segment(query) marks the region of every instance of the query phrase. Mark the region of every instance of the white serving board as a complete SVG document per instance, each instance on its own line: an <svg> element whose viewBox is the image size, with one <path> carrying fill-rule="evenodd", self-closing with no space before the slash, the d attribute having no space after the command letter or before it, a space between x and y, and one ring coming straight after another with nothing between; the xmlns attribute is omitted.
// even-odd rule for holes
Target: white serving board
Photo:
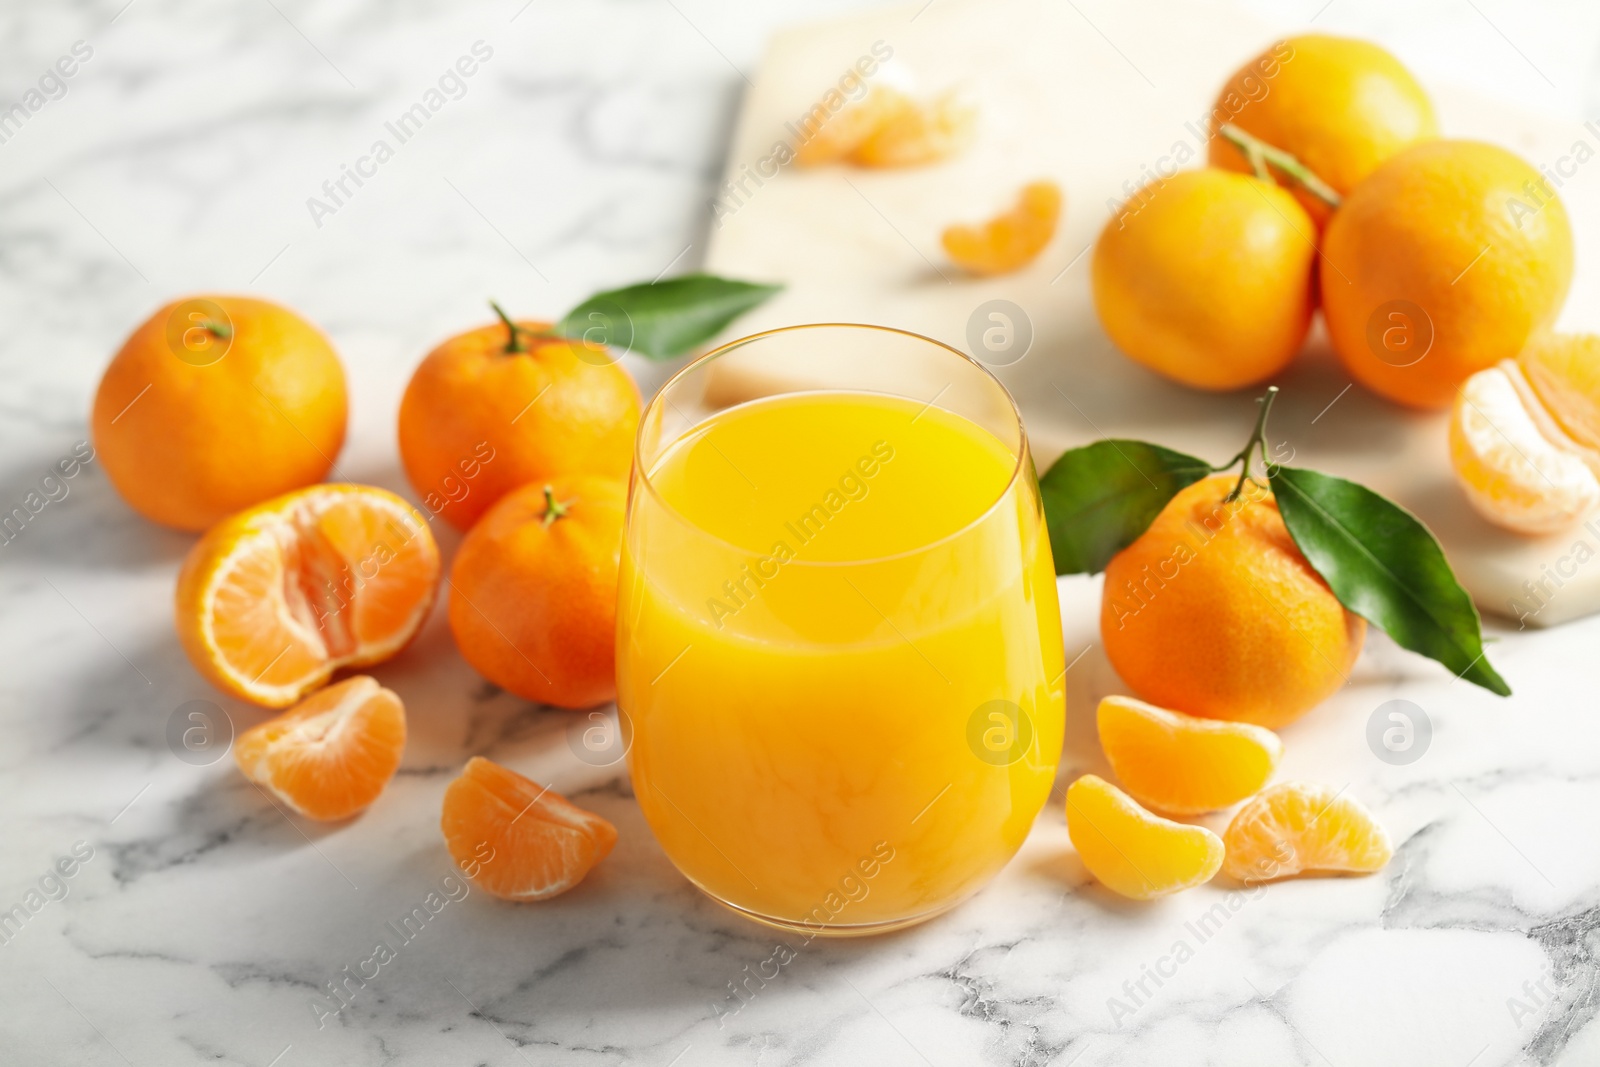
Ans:
<svg viewBox="0 0 1600 1067"><path fill-rule="evenodd" d="M790 30L776 35L743 105L725 176L744 190L725 194L712 226L706 269L731 276L787 282L787 291L735 325L729 337L802 322L859 321L909 329L967 350L968 321L979 306L997 297L1017 304L1032 323L1033 342L1025 357L996 371L1019 400L1041 471L1062 450L1106 436L1145 438L1218 461L1236 452L1249 430L1255 393L1207 395L1167 382L1118 354L1099 327L1090 299L1087 252L1127 182L1137 188L1162 156L1185 144L1203 164L1205 118L1218 87L1233 69L1297 25L1273 25L1214 1L1042 3L1031 0L934 0L930 3ZM1435 530L1461 579L1485 611L1543 627L1600 610L1600 526L1532 540L1499 531L1473 513L1452 481L1446 453L1446 418L1399 409L1355 387L1329 351L1319 321L1306 351L1282 379L1269 434L1286 461L1354 478L1404 503ZM877 41L924 91L959 85L976 97L983 112L978 142L959 159L928 167L879 172L835 165L807 170L763 164L794 123ZM1007 203L1021 184L1036 177L1054 177L1067 193L1063 230L1035 263L1011 277L968 279L942 257L937 235L950 222L980 220ZM1446 136L1479 138L1509 147L1536 164L1559 160L1580 139L1600 149L1600 138L1577 121L1515 110L1451 85L1428 84ZM1560 328L1600 328L1600 169L1580 173L1561 190L1578 238L1578 272ZM1540 607L1523 585L1543 579L1548 592Z"/></svg>

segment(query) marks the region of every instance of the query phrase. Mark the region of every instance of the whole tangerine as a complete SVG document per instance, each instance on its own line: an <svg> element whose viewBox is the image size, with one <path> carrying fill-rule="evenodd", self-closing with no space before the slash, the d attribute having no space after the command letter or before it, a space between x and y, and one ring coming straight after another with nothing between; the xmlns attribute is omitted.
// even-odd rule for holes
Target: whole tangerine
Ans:
<svg viewBox="0 0 1600 1067"><path fill-rule="evenodd" d="M1400 403L1428 410L1447 406L1470 375L1517 355L1553 322L1568 292L1573 272L1573 240L1566 210L1536 169L1509 151L1479 142L1440 139L1415 145L1391 159L1348 195L1326 230L1320 274L1324 313L1332 344L1350 374L1374 392Z"/></svg>
<svg viewBox="0 0 1600 1067"><path fill-rule="evenodd" d="M1428 95L1395 56L1371 42L1323 34L1306 34L1278 42L1236 70L1221 88L1212 111L1213 127L1227 121L1295 157L1342 196L1393 155L1416 142L1437 136L1436 118ZM1210 165L1249 174L1253 167L1242 151L1223 137L1213 135L1207 154ZM1292 182L1286 183L1320 228L1333 212L1328 205Z"/></svg>
<svg viewBox="0 0 1600 1067"><path fill-rule="evenodd" d="M1367 623L1344 607L1292 541L1269 489L1247 480L1239 496L1228 500L1238 478L1224 475L1203 479L1177 493L1140 537L1110 560L1105 572L1100 626L1107 657L1122 679L1145 701L1198 716L1279 727L1299 717L1343 685L1362 647Z"/></svg>
<svg viewBox="0 0 1600 1067"><path fill-rule="evenodd" d="M104 372L94 399L91 423L95 449L113 486L131 507L156 523L198 532L245 508L323 480L343 445L348 416L344 371L330 343L315 327L288 309L261 299L210 294L176 301L157 310L129 336Z"/></svg>
<svg viewBox="0 0 1600 1067"><path fill-rule="evenodd" d="M1205 390L1230 390L1265 381L1283 369L1298 351L1308 332L1313 308L1314 227L1291 194L1271 181L1210 168L1182 172L1144 188L1107 223L1096 243L1091 263L1092 295L1101 324L1117 347L1132 360L1185 385Z"/></svg>
<svg viewBox="0 0 1600 1067"><path fill-rule="evenodd" d="M467 662L497 686L526 699L568 708L590 707L615 699L615 614L626 488L622 480L592 475L574 475L526 486L507 495L491 508L465 537L452 567L448 618L459 649Z"/></svg>
<svg viewBox="0 0 1600 1067"><path fill-rule="evenodd" d="M451 337L428 354L414 372L401 400L398 422L399 448L407 477L427 509L463 531L510 491L562 475L585 473L625 480L631 467L633 443L640 412L640 393L630 377L603 348L554 336L549 323L505 320Z"/></svg>

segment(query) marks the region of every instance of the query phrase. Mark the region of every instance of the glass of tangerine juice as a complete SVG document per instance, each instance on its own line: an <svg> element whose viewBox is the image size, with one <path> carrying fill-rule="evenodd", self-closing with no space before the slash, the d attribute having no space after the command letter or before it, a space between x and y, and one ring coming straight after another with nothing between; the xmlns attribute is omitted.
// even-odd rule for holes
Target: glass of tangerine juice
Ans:
<svg viewBox="0 0 1600 1067"><path fill-rule="evenodd" d="M618 619L618 690L634 786L643 813L673 864L711 897L756 921L813 934L862 935L907 926L951 908L986 883L1016 852L1052 788L1064 726L1064 659L1053 563L1032 460L1013 399L988 370L954 349L914 334L868 325L816 324L757 334L709 353L673 377L647 406L640 427L621 562Z"/></svg>

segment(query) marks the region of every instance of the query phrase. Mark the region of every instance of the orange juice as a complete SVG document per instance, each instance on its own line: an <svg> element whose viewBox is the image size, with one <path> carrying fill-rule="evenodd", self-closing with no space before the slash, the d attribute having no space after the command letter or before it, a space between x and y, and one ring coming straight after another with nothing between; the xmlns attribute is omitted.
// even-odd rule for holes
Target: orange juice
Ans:
<svg viewBox="0 0 1600 1067"><path fill-rule="evenodd" d="M1016 851L1052 788L1064 727L1064 665L1054 570L1029 456L951 410L878 393L832 391L763 398L717 413L666 448L635 481L621 566L618 659L619 702L631 728L630 766L639 803L667 855L687 876L714 897L760 920L825 932L860 932L913 922L955 904L990 878Z"/></svg>

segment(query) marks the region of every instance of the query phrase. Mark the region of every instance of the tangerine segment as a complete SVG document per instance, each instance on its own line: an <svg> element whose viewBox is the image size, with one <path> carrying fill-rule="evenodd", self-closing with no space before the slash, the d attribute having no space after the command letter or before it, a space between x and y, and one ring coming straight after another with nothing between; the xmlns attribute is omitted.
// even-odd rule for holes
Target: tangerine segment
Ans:
<svg viewBox="0 0 1600 1067"><path fill-rule="evenodd" d="M1534 394L1569 437L1584 447L1600 451L1600 334L1547 334L1534 341L1518 355L1517 361Z"/></svg>
<svg viewBox="0 0 1600 1067"><path fill-rule="evenodd" d="M849 159L860 166L886 168L927 164L953 156L965 150L975 138L978 112L975 104L959 93L952 91L926 103L915 103L895 111L855 148Z"/></svg>
<svg viewBox="0 0 1600 1067"><path fill-rule="evenodd" d="M287 707L329 678L340 667L371 665L393 656L416 634L434 602L440 573L439 551L421 514L396 495L372 486L314 485L243 511L212 528L189 552L179 576L175 600L177 631L195 668L221 690L266 707Z"/></svg>
<svg viewBox="0 0 1600 1067"><path fill-rule="evenodd" d="M1069 835L1086 868L1104 885L1118 894L1137 900L1153 899L1207 882L1215 875L1224 858L1223 842L1207 828L1172 822L1148 812L1120 790L1094 775L1084 775L1072 783L1066 793L1066 813Z"/></svg>
<svg viewBox="0 0 1600 1067"><path fill-rule="evenodd" d="M1055 233L1061 213L1062 195L1059 186L1050 181L1037 181L1024 186L1014 207L979 226L955 225L943 230L942 244L951 259L969 272L981 275L994 275L1012 272L1032 261L1049 242Z"/></svg>
<svg viewBox="0 0 1600 1067"><path fill-rule="evenodd" d="M1222 837L1226 845L1225 871L1232 877L1246 882L1267 881L1312 871L1373 872L1385 866L1394 852L1387 832L1361 803L1327 786L1300 782L1286 782L1269 788L1247 803L1235 816Z"/></svg>
<svg viewBox="0 0 1600 1067"><path fill-rule="evenodd" d="M609 854L617 839L616 828L602 817L574 806L555 792L487 759L475 756L446 790L440 827L453 860L474 883L495 897L515 901L536 901L556 896L576 886L588 872Z"/></svg>
<svg viewBox="0 0 1600 1067"><path fill-rule="evenodd" d="M864 141L888 121L915 105L910 97L894 87L879 85L873 87L862 100L849 105L813 124L808 115L803 132L795 147L795 160L800 166L808 167L841 160L858 148Z"/></svg>
<svg viewBox="0 0 1600 1067"><path fill-rule="evenodd" d="M1107 696L1100 702L1097 713L1099 740L1124 789L1143 805L1171 814L1191 815L1224 809L1256 793L1267 783L1282 753L1282 743L1274 732L1256 725L1200 718L1161 708L1126 696Z"/></svg>
<svg viewBox="0 0 1600 1067"><path fill-rule="evenodd" d="M264 787L302 816L320 820L344 819L364 809L378 797L399 767L406 740L406 724L403 706L397 695L367 676L356 676L318 691L284 713L241 734L233 751L244 776Z"/></svg>
<svg viewBox="0 0 1600 1067"><path fill-rule="evenodd" d="M1572 439L1540 399L1519 361L1508 361L1469 377L1456 398L1449 427L1450 458L1457 479L1475 510L1492 523L1522 534L1541 534L1565 528L1600 507L1600 453Z"/></svg>

